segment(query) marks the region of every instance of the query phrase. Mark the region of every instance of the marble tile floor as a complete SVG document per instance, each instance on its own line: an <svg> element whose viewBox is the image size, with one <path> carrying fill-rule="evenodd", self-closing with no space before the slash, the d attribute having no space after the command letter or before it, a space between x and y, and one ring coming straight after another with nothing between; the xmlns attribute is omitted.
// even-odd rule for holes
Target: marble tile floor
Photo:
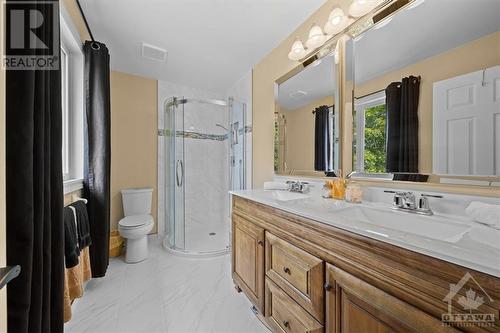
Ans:
<svg viewBox="0 0 500 333"><path fill-rule="evenodd" d="M153 235L149 238L150 256L147 260L137 264L126 264L122 258L112 258L106 277L89 281L85 288L84 296L76 301L72 306L73 318L64 326L67 333L85 332L99 333L112 332L242 332L247 333L270 332L252 313L250 303L243 294L239 294L235 291L230 275L230 255L208 259L194 259L175 256L166 252L161 246L157 237Z"/></svg>

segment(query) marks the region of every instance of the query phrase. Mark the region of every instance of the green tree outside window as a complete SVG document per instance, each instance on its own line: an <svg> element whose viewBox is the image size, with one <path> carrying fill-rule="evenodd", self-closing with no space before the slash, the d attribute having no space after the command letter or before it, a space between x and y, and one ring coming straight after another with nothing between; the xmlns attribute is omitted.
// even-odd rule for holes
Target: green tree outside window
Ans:
<svg viewBox="0 0 500 333"><path fill-rule="evenodd" d="M384 104L365 109L365 125L364 164L365 172L372 173L386 173L386 108Z"/></svg>

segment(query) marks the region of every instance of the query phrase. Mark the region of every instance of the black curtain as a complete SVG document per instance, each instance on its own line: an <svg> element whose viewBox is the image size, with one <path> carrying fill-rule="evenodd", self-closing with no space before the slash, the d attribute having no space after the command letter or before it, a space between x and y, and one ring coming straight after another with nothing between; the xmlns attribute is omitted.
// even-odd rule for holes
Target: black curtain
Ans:
<svg viewBox="0 0 500 333"><path fill-rule="evenodd" d="M418 165L419 161L418 148L419 136L418 107L420 88L420 77L411 76L402 79L402 82L392 82L386 89L387 129L387 163L386 161L387 172L398 173L418 173Z"/></svg>
<svg viewBox="0 0 500 333"><path fill-rule="evenodd" d="M104 277L108 266L110 206L110 163L111 159L110 138L110 84L109 53L106 45L98 42L86 41L84 45L85 67L86 106L85 133L84 194L88 200L87 204L92 244L90 248L90 258L93 277Z"/></svg>
<svg viewBox="0 0 500 333"><path fill-rule="evenodd" d="M330 162L331 158L330 153L330 142L329 109L327 105L321 106L315 109L314 113L315 115L315 146L314 165L315 171L330 171Z"/></svg>
<svg viewBox="0 0 500 333"><path fill-rule="evenodd" d="M21 274L7 286L8 331L13 333L36 332L63 332L64 252L63 222L62 153L62 122L60 69L56 70L7 70L6 75L6 198L7 238L7 265L21 265ZM51 6L40 6L39 10L43 13L44 24L36 30L36 35L49 45L59 45L59 13ZM7 26L6 36L10 34L10 27ZM39 55L38 51L33 51L30 55ZM53 1L54 5L58 7L58 1ZM59 47L53 51L59 54Z"/></svg>

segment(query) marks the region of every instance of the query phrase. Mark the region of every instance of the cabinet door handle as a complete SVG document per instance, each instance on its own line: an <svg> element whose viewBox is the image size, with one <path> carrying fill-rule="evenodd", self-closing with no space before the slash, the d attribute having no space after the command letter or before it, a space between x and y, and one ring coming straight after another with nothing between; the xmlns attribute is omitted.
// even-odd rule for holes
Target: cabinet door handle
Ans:
<svg viewBox="0 0 500 333"><path fill-rule="evenodd" d="M285 273L290 274L291 274L291 272L289 268L288 267L284 267L283 270Z"/></svg>
<svg viewBox="0 0 500 333"><path fill-rule="evenodd" d="M288 321L283 321L283 326L287 328L289 328L289 326L290 326Z"/></svg>
<svg viewBox="0 0 500 333"><path fill-rule="evenodd" d="M326 291L331 291L333 287L328 283L325 283L324 288Z"/></svg>
<svg viewBox="0 0 500 333"><path fill-rule="evenodd" d="M260 240L256 243L259 243L257 244L263 246L264 244L265 243L261 240Z"/></svg>

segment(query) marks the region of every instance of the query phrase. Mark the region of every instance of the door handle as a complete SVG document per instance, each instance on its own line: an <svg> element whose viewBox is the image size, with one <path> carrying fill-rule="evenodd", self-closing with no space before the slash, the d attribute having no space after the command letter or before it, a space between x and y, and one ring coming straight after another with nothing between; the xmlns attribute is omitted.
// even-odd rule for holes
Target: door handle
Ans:
<svg viewBox="0 0 500 333"><path fill-rule="evenodd" d="M180 187L183 185L184 175L184 170L183 161L181 160L177 160L176 167L176 182L178 187ZM179 166L181 170L181 173L179 173Z"/></svg>
<svg viewBox="0 0 500 333"><path fill-rule="evenodd" d="M0 268L0 289L1 289L20 274L21 268L18 264L14 266L9 266Z"/></svg>

